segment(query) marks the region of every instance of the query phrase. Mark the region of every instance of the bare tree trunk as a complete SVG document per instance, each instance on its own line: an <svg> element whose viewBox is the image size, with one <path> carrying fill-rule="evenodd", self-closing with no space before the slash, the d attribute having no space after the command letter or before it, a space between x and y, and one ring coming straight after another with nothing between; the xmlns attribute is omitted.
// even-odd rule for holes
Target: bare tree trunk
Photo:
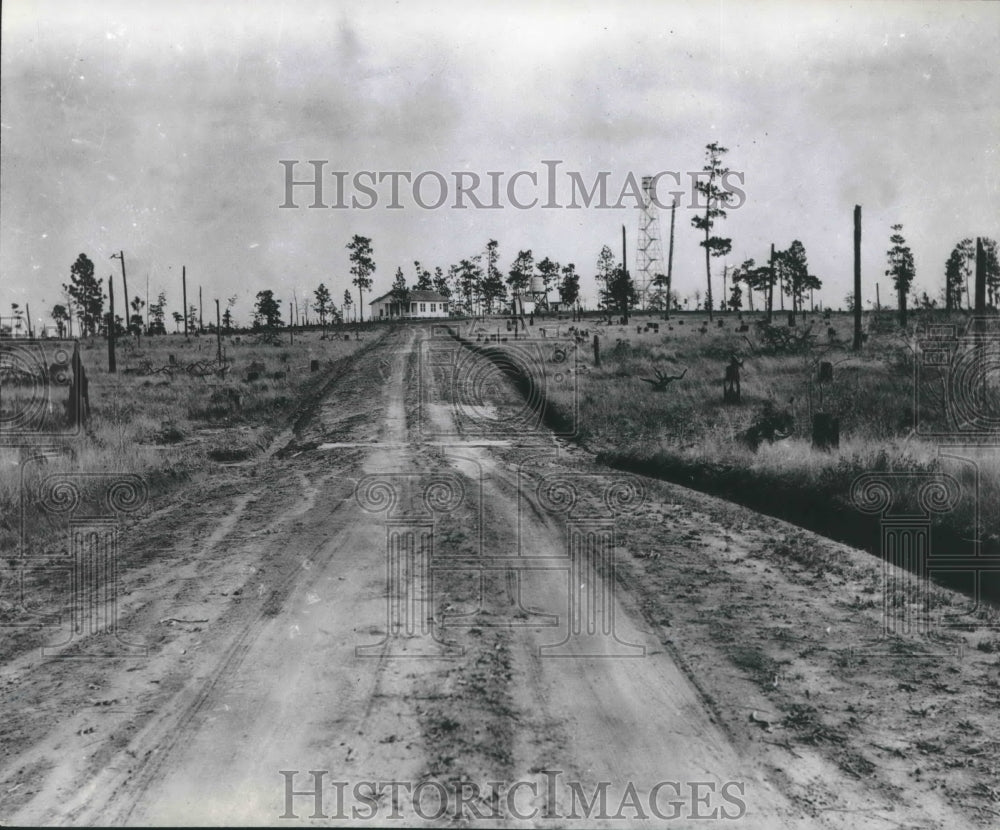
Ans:
<svg viewBox="0 0 1000 830"><path fill-rule="evenodd" d="M772 242L770 251L769 268L769 281L767 297L767 323L770 325L773 319L773 296L775 284L775 248Z"/></svg>
<svg viewBox="0 0 1000 830"><path fill-rule="evenodd" d="M113 279L109 276L108 282L109 286L109 301L108 342L108 367L109 374L116 374L115 335L115 313L113 283Z"/></svg>
<svg viewBox="0 0 1000 830"><path fill-rule="evenodd" d="M854 209L854 325L853 350L860 351L862 344L862 330L861 247L861 206L857 205Z"/></svg>
<svg viewBox="0 0 1000 830"><path fill-rule="evenodd" d="M985 248L981 237L976 237L976 244L975 290L975 314L980 315L985 314L986 308L986 257Z"/></svg>
<svg viewBox="0 0 1000 830"><path fill-rule="evenodd" d="M130 329L129 308L129 295L127 287L125 262L123 250L120 250L119 257L121 261L122 278L123 282L124 298L124 306L126 323L125 327L127 331Z"/></svg>
<svg viewBox="0 0 1000 830"><path fill-rule="evenodd" d="M784 293L783 270L780 263L778 265L779 293L780 310L785 311L784 302Z"/></svg>
<svg viewBox="0 0 1000 830"><path fill-rule="evenodd" d="M709 246L710 230L707 225L708 221L708 208L706 208L706 225L704 245L705 249L707 291L706 304L708 308L710 322L713 319L713 307L712 288L710 268L710 248Z"/></svg>
<svg viewBox="0 0 1000 830"><path fill-rule="evenodd" d="M675 214L676 210L676 198L672 200L671 213L671 221L668 260L667 289L667 310L666 319L669 320L669 315L672 293L672 266L674 247Z"/></svg>
<svg viewBox="0 0 1000 830"><path fill-rule="evenodd" d="M86 374L80 355L79 342L75 342L71 361L72 377L69 391L68 412L71 423L75 427L83 426L89 418L89 392Z"/></svg>
<svg viewBox="0 0 1000 830"><path fill-rule="evenodd" d="M623 283L624 281L623 292L622 305L620 309L627 325L629 320L628 297L624 290L628 283L628 276L626 252L626 232L625 225L622 225L622 248L623 260L622 265Z"/></svg>

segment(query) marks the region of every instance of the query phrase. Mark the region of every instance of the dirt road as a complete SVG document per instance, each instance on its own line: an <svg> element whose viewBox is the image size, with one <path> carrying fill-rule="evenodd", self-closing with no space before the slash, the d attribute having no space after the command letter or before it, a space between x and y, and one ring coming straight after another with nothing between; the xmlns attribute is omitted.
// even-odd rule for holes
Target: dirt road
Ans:
<svg viewBox="0 0 1000 830"><path fill-rule="evenodd" d="M516 392L489 366L424 328L404 328L361 352L351 371L335 382L311 419L252 465L234 466L129 528L122 537L119 602L120 636L147 645L147 656L70 660L78 641L43 659L35 651L6 662L0 676L6 718L0 774L0 820L20 824L464 824L494 826L667 826L812 827L972 826L929 787L850 773L817 744L792 746L778 731L753 671L723 658L727 643L713 643L712 624L733 614L726 600L667 583L646 563L659 556L664 527L689 536L721 578L741 568L745 587L783 588L740 548L731 514L686 502L677 488L605 470L539 425L512 433L503 417L522 406ZM683 619L703 632L678 641Z"/></svg>

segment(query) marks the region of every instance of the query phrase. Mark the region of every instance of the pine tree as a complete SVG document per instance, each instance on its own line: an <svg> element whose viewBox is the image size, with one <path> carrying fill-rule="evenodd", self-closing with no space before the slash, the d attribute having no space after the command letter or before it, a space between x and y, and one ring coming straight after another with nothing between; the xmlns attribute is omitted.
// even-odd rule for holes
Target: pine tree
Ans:
<svg viewBox="0 0 1000 830"><path fill-rule="evenodd" d="M503 303L506 298L507 290L502 274L497 265L498 261L498 244L496 240L490 239L487 245L486 254L486 268L482 284L482 295L487 315L493 313L496 307Z"/></svg>
<svg viewBox="0 0 1000 830"><path fill-rule="evenodd" d="M596 265L597 271L595 277L598 287L598 294L601 300L601 308L609 308L605 302L608 296L609 283L615 270L615 264L614 255L610 247L606 245L601 248Z"/></svg>
<svg viewBox="0 0 1000 830"><path fill-rule="evenodd" d="M516 300L530 285L530 280L534 273L534 261L532 251L529 249L525 251L520 251L512 264L508 275L507 282L511 289L512 295Z"/></svg>
<svg viewBox="0 0 1000 830"><path fill-rule="evenodd" d="M735 195L724 188L723 183L730 170L722 165L721 158L729 150L714 142L706 146L706 163L702 170L708 178L695 180L695 190L705 197L705 212L703 216L694 216L691 221L694 227L704 232L704 240L699 243L705 250L706 277L707 283L706 306L712 320L712 300L711 257L719 257L730 254L732 239L711 235L717 221L726 218L726 209Z"/></svg>
<svg viewBox="0 0 1000 830"><path fill-rule="evenodd" d="M102 319L105 296L101 282L95 278L93 262L82 252L71 267L70 283L62 286L72 299L80 322L81 331L84 336L91 336L95 334Z"/></svg>
<svg viewBox="0 0 1000 830"><path fill-rule="evenodd" d="M559 292L561 301L564 306L572 307L577 304L579 297L579 276L576 272L574 263L570 263L561 269L562 276L562 280L559 285Z"/></svg>
<svg viewBox="0 0 1000 830"><path fill-rule="evenodd" d="M324 283L320 283L314 293L314 302L312 306L313 309L319 317L321 326L325 327L333 305L330 293Z"/></svg>
<svg viewBox="0 0 1000 830"><path fill-rule="evenodd" d="M255 328L262 328L272 329L283 326L283 322L280 301L276 300L272 290L264 290L257 293L253 324Z"/></svg>
<svg viewBox="0 0 1000 830"><path fill-rule="evenodd" d="M370 238L354 235L347 247L350 252L351 267L350 272L354 277L352 283L358 288L359 302L359 313L361 322L363 322L363 291L370 290L372 285L372 276L376 268L373 258L373 251Z"/></svg>
<svg viewBox="0 0 1000 830"><path fill-rule="evenodd" d="M416 273L415 288L417 290L428 291L433 290L433 285L431 272L423 267L419 261L414 261L415 275Z"/></svg>
<svg viewBox="0 0 1000 830"><path fill-rule="evenodd" d="M390 294L398 309L399 316L403 316L408 307L409 299L409 290L406 284L405 277L402 268L398 266L395 276L392 288Z"/></svg>
<svg viewBox="0 0 1000 830"><path fill-rule="evenodd" d="M914 261L912 251L906 244L901 232L903 225L897 224L892 226L893 233L890 238L892 246L887 253L889 266L885 273L892 278L897 292L898 299L899 321L900 326L905 328L907 320L907 297L910 287L915 275Z"/></svg>

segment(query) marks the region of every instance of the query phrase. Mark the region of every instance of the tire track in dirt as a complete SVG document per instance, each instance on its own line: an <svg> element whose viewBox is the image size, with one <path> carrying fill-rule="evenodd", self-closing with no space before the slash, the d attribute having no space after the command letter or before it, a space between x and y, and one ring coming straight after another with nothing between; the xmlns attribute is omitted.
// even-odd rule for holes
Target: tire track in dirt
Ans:
<svg viewBox="0 0 1000 830"><path fill-rule="evenodd" d="M111 763L107 772L90 778L86 785L76 788L76 797L68 800L45 788L53 797L36 800L36 809L20 814L44 817L46 821L77 820L88 815L96 821L125 821L135 818L134 810L157 784L161 772L175 764L174 756L208 705L245 665L246 657L294 588L300 569L293 568L277 581L268 585L269 592L249 618L240 610L247 604L237 605L235 617L223 618L215 635L222 640L232 631L232 639L227 648L214 659L212 670L184 683L163 682L163 686L178 687L173 695L160 701L164 711L147 720L146 726L133 728L128 745ZM252 501L256 501L255 513L260 514L263 505L280 509L282 499L274 500L276 493L272 482L262 481L258 486L239 495L228 512L224 513L201 546L201 554L211 556L220 544L231 539L234 529L242 523L241 514ZM344 481L343 468L331 474L328 462L322 469L312 470L319 486L311 486L301 471L293 470L293 485L307 498L297 505L290 505L263 534L272 533L283 523L301 518L319 496L319 491L332 479L338 486ZM237 537L234 550L226 551L224 557L235 560L247 542ZM329 526L332 515L325 504L322 522ZM348 468L356 462L356 453L346 453ZM351 386L360 387L364 385L360 376ZM312 552L300 549L300 553L312 557ZM177 712L177 706L186 696L187 700ZM359 361L358 368L363 372L365 361ZM335 547L328 546L330 554L338 553ZM120 772L130 767L131 771L123 776ZM43 801L50 801L53 807L47 808ZM53 667L40 668L43 673ZM175 677L180 669L169 675Z"/></svg>
<svg viewBox="0 0 1000 830"><path fill-rule="evenodd" d="M640 568L607 569L606 555L630 564L649 555L645 513L635 513L610 548L583 547L572 570L568 517L540 495L541 482L568 479L577 490L580 519L594 518L609 481L621 478L542 432L532 439L473 429L476 418L466 418L460 435L453 415L456 389L440 376L428 387L420 353L427 332L407 327L363 351L281 453L270 458L226 506L240 505L206 532L210 552L183 581L158 573L141 591L173 589L183 610L203 604L213 622L206 637L174 631L156 671L164 692L140 698L154 710L132 718L117 739L109 735L89 764L67 765L54 783L9 815L21 823L275 823L286 807L281 770L298 771L297 788L309 788L308 770L320 768L339 781L434 781L465 792L491 781L507 786L523 782L516 803L524 814L485 819L492 826L649 826L664 819L636 817L634 804L680 802L689 818L694 805L690 782L715 784L708 808L736 808L719 800L719 786L733 780L746 784L744 828L884 826L885 817L856 814L867 802L855 799L840 814L810 815L782 793L788 787L768 752L726 729L733 692L713 696L703 678L720 676L714 665L673 658L674 648L664 644L663 606L653 602ZM432 615L438 643L462 650L460 656L394 660L381 645L391 630L387 545L393 516L364 510L354 490L364 476L411 476L419 483L450 477L462 481L463 501L434 522L434 556L449 566L435 572ZM585 611L600 597L614 604L616 642L645 649L642 656L611 658L570 637L560 658L542 650L566 640L573 600ZM102 693L117 694L151 669L129 674L122 664L110 664ZM90 677L86 668L59 668L36 666L35 678L53 672L69 683ZM506 805L482 789L470 796L481 816ZM858 784L824 765L825 792ZM391 805L405 824L425 823L404 798ZM46 753L36 751L18 759L41 776ZM604 792L608 807L596 815L580 801ZM671 601L698 603L692 572L685 594ZM145 598L159 616L177 599ZM703 523L701 539L724 534L714 520ZM312 800L296 800L299 820L308 820ZM406 654L423 642L416 636L395 643ZM492 385L494 396L518 395L513 386ZM412 577L396 586L417 597ZM63 706L80 705L81 696L61 696ZM684 791L655 790L671 780ZM733 674L728 682L751 687Z"/></svg>
<svg viewBox="0 0 1000 830"><path fill-rule="evenodd" d="M642 622L634 624L635 609L619 601L616 620L623 630L621 640L639 645L646 653L642 660L587 657L587 649L555 659L539 658L541 651L566 636L571 587L566 581L569 569L529 571L511 578L514 569L492 571L503 576L483 581L493 596L486 606L499 623L493 631L499 647L509 655L493 683L495 695L509 694L507 718L517 725L499 737L504 745L503 760L480 753L469 758L467 743L458 737L446 741L441 754L456 756L466 749L463 766L450 765L448 772L477 780L532 781L548 774L579 784L588 797L605 782L618 790L609 796L610 815L587 818L612 827L624 817L614 810L629 789L648 802L652 788L663 779L681 782L709 779L721 788L729 782L751 782L753 805L741 824L762 827L802 826L810 821L782 798L772 785L751 774L694 689ZM483 445L485 436L465 431L443 455L453 466L456 455L477 465L484 488L484 524L491 529L483 556L518 555L558 559L567 555L561 523L534 501L522 497L538 483L538 469L523 477L525 460L545 459L541 475L579 476L577 471L560 463L557 443L545 435L505 451ZM443 435L461 433L450 413L459 402L448 399L448 381L425 403L425 413ZM541 795L523 808L537 817L570 817L579 806L573 792ZM587 562L580 573L591 597L618 591L604 581L614 576L597 573L594 562ZM559 613L560 630L523 624L515 615L530 619L541 613ZM662 736L651 732L644 724L667 716L669 732L679 745L666 750ZM513 586L513 607L496 603ZM440 708L453 710L462 696L455 694ZM468 734L470 725L462 723L454 732Z"/></svg>
<svg viewBox="0 0 1000 830"><path fill-rule="evenodd" d="M620 569L614 580L620 605L637 624L633 642L650 636L650 655L665 654L676 665L678 677L666 683L675 688L688 685L692 707L678 710L688 719L711 724L712 729L699 728L685 735L683 729L666 734L679 739L688 765L696 768L707 744L714 744L731 759L728 766L754 790L740 826L792 826L877 827L908 822L915 827L933 827L946 819L955 826L968 826L933 793L922 788L912 809L886 797L888 793L901 791L883 781L861 782L858 769L829 762L822 743L811 746L797 742L794 749L795 765L759 737L759 728L745 722L751 709L767 709L768 701L752 679L742 675L740 666L757 671L747 660L756 660L750 649L697 647L699 659L693 662L682 658L692 647L672 641L669 626L670 601L657 593L656 584L636 586L634 568ZM532 693L517 698L524 725L520 734L544 734L546 739L525 741L516 766L521 770L570 769L594 786L593 772L604 769L602 780L626 780L637 755L655 757L662 747L648 746L648 736L639 734L616 759L614 748L629 731L630 723L600 709L580 716L589 697L615 701L615 709L628 703L628 686L646 679L600 678L600 669L593 667L597 684L585 677L549 686L545 677L560 676L551 667L561 661L538 660L536 632L522 632L528 646L514 653L527 657L517 676L528 679ZM660 506L652 504L627 525L621 558L630 565L654 561L662 552L646 516L658 517ZM728 551L732 541L725 505L718 500L689 494L687 500L720 506L691 526L690 545ZM660 684L653 683L644 699L632 701L637 721L658 726L664 717ZM481 440L476 450L498 461L497 482L537 448L514 449L486 448ZM697 616L698 597L688 586L697 584L697 572L712 580L711 568L693 567L684 577L685 588L677 598L686 616ZM572 472L601 470L580 450L564 452L552 466ZM541 511L530 505L518 515L531 517L530 525L552 526ZM760 591L767 575L748 574L751 595ZM673 492L678 488L647 480L646 484L654 493ZM503 486L491 491L490 506L499 510ZM562 690L568 686L578 695L567 709ZM712 606L701 613L733 613L726 605ZM579 761L596 758L595 769L580 771ZM579 736L597 733L603 740L580 740ZM707 682L732 684L734 688L705 686ZM532 719L523 714L530 711L542 713ZM658 769L671 770L669 758ZM520 485L509 484L507 492L516 491ZM625 684L627 694L622 694L618 679ZM697 561L693 550L684 558ZM739 706L741 693L748 707ZM795 598L784 603L793 608Z"/></svg>

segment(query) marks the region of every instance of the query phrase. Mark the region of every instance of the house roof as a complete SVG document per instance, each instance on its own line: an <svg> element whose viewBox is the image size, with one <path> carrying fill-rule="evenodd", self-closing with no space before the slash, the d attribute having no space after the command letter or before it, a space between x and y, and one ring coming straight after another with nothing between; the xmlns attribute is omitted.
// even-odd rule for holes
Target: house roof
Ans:
<svg viewBox="0 0 1000 830"><path fill-rule="evenodd" d="M449 298L436 292L428 290L409 290L408 295L410 302L424 302L445 303L449 302ZM391 291L370 301L369 306L379 302L392 301Z"/></svg>

